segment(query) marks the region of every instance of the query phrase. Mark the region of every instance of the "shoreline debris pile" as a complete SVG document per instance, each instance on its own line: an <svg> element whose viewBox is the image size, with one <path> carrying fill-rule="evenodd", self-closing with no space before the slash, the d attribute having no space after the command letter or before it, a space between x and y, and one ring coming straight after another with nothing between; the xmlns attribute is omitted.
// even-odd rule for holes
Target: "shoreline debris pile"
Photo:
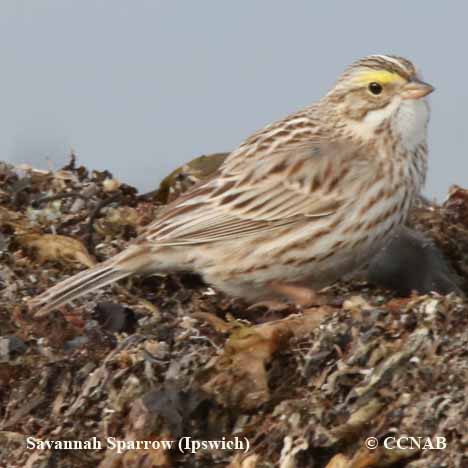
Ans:
<svg viewBox="0 0 468 468"><path fill-rule="evenodd" d="M240 300L232 300L204 284L196 275L186 274L134 278L94 293L45 316L33 317L28 311L26 301L67 276L117 253L156 217L162 207L190 185L214 171L224 155L217 155L216 160L203 157L168 176L159 190L142 195L107 172L90 171L76 164L74 157L61 171L48 172L27 168L18 169L0 162L0 466L102 468L163 466L253 468L459 467L468 466L468 305L462 294L468 292L468 190L453 186L443 205L424 204L414 210L409 224L427 244L439 250L442 260L429 260L424 270L436 270L435 286L458 292L445 295L433 292L399 297L395 292L358 279L328 287L323 305L302 310L292 305L282 310L251 309ZM162 441L178 441L185 437L193 441L248 440L248 451L208 446L193 452L162 448ZM101 448L69 450L55 441L101 441ZM109 441L149 441L144 448L128 444L119 452ZM418 438L412 449L393 445L404 435ZM433 449L439 436L447 444L443 450ZM377 448L365 447L370 437L375 437ZM398 243L402 259L409 259L407 251ZM413 276L425 274L416 262Z"/></svg>

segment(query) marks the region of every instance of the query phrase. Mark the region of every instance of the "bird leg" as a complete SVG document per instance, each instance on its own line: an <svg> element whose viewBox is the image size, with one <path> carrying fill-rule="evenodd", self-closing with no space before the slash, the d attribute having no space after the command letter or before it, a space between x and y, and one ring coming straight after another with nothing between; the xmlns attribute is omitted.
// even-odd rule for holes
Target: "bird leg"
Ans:
<svg viewBox="0 0 468 468"><path fill-rule="evenodd" d="M324 304L324 299L315 293L312 289L287 283L273 282L268 284L268 287L278 299L263 300L252 305L247 309L250 310L261 307L265 308L270 312L282 312L294 305L301 309ZM280 298L283 298L287 300L281 300Z"/></svg>
<svg viewBox="0 0 468 468"><path fill-rule="evenodd" d="M312 306L323 305L323 298L316 294L314 290L305 287L287 283L272 282L269 286L275 293L281 295L300 307L303 308L311 307Z"/></svg>
<svg viewBox="0 0 468 468"><path fill-rule="evenodd" d="M269 313L282 312L287 310L292 306L286 302L272 299L273 300L265 300L257 302L249 306L247 309L249 311L259 308L266 308Z"/></svg>

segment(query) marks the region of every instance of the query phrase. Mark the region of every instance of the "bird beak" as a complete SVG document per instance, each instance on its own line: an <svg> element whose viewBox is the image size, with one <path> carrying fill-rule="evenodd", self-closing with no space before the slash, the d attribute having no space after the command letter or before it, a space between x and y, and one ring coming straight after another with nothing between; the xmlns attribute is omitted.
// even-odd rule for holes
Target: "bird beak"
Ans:
<svg viewBox="0 0 468 468"><path fill-rule="evenodd" d="M401 95L403 99L419 99L424 97L433 92L435 88L429 84L422 81L416 78L412 78L404 87Z"/></svg>

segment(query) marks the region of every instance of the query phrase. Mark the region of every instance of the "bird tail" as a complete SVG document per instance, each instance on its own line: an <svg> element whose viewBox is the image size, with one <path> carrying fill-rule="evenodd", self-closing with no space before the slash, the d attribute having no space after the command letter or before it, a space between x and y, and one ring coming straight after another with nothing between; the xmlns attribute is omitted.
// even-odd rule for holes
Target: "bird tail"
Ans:
<svg viewBox="0 0 468 468"><path fill-rule="evenodd" d="M139 272L140 268L131 267L126 260L135 255L129 255L128 249L117 256L87 270L80 272L50 288L40 295L29 301L29 309L39 315L45 315L52 310L73 300L85 294Z"/></svg>

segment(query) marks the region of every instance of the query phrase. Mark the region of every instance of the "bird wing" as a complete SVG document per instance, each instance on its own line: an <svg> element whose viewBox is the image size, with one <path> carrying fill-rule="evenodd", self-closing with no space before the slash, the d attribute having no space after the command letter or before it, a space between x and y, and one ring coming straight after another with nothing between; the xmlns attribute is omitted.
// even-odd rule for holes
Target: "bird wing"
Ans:
<svg viewBox="0 0 468 468"><path fill-rule="evenodd" d="M344 145L315 139L311 142L310 137L306 140L287 143L267 151L257 151L251 154L242 146L228 157L214 177L191 190L171 204L157 221L147 227L141 238L166 245L186 245L234 239L276 229L300 221L325 217L335 212L345 201L341 190L344 174L340 164L349 152Z"/></svg>

